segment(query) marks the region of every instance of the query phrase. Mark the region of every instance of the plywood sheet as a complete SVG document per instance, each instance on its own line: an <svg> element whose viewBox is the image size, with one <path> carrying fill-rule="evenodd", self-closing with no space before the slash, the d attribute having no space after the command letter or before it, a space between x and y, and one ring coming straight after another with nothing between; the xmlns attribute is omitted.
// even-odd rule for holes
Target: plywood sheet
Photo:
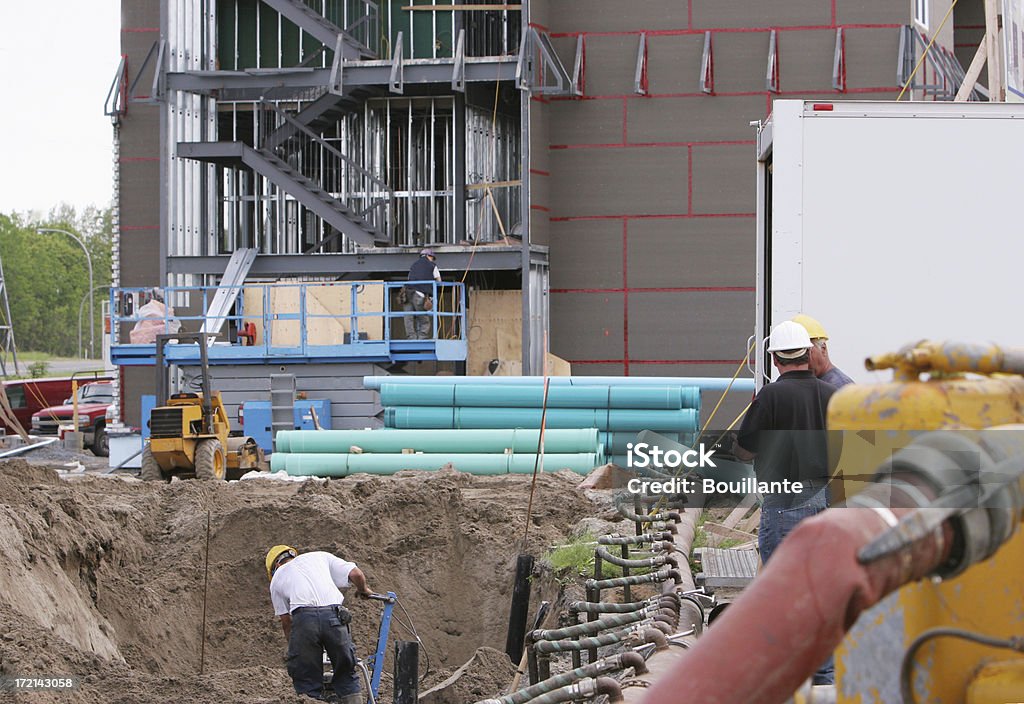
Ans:
<svg viewBox="0 0 1024 704"><path fill-rule="evenodd" d="M312 345L343 345L345 335L351 328L352 284L348 282L342 284L306 285L307 342ZM244 320L256 326L258 344L265 340L264 319L264 286L253 286L243 289ZM300 310L300 287L292 285L270 285L269 302L271 315L297 315ZM270 332L272 344L277 347L294 347L300 344L300 324L298 320L278 319L272 321ZM384 288L377 282L367 282L357 293L357 311L361 313L383 313ZM358 330L373 340L383 339L383 319L379 317L359 317Z"/></svg>

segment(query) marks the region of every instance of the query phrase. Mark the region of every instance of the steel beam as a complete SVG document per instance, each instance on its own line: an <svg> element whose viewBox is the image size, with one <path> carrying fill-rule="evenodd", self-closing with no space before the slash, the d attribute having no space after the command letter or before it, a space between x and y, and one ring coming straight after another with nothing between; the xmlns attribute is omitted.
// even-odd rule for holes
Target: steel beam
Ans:
<svg viewBox="0 0 1024 704"><path fill-rule="evenodd" d="M418 255L415 251L393 248L378 248L373 250L350 254L258 255L249 272L252 277L309 275L338 276L350 273L355 274L379 273L384 274L406 274ZM480 246L473 252L469 247L454 251L446 251L442 248L436 248L439 269L443 272L461 273L468 268L473 271L520 271L524 262L519 246ZM222 274L227 266L229 255L213 256L167 256L168 273L176 274ZM547 247L531 246L530 261L534 264L546 265L548 261Z"/></svg>
<svg viewBox="0 0 1024 704"><path fill-rule="evenodd" d="M287 69L261 69L238 72L222 71L170 72L166 73L166 89L207 94L216 93L221 100L257 100L269 90L275 90L275 98L281 97L281 90L299 91L311 88L331 86L332 82L332 68L291 68ZM403 84L445 84L450 86L456 66L455 59L414 59L403 62ZM513 80L516 66L516 57L464 57L464 81L469 82L492 82L498 80ZM344 83L346 88L357 86L390 86L393 63L389 60L344 63Z"/></svg>

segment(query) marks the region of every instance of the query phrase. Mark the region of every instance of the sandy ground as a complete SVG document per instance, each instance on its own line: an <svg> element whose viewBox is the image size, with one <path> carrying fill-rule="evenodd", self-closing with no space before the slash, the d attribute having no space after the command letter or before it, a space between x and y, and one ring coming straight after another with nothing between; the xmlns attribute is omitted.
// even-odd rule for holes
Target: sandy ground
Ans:
<svg viewBox="0 0 1024 704"><path fill-rule="evenodd" d="M475 680L483 686L504 687L512 666L500 652L477 650L483 646L503 651L516 555L521 551L530 481L526 476L476 477L449 471L296 483L263 481L143 483L131 477L63 474L24 460L0 462L0 618L6 625L0 637L0 675L79 676L82 687L71 693L37 693L17 699L34 702L298 702L282 662L286 644L272 611L263 564L265 550L278 543L332 551L362 566L374 591L396 591L420 635L431 665L420 692L440 682L476 654ZM579 477L560 472L539 478L526 551L540 556L550 544L561 542L578 520L595 512L595 506L576 489ZM358 652L363 656L374 648L381 604L349 599ZM462 698L489 692L456 692L432 699L433 704L469 704ZM390 702L390 645L381 700ZM400 639L412 638L396 619L391 633ZM208 581L204 581L208 522L210 528ZM555 584L542 578L534 586L538 592ZM206 633L202 636L205 601Z"/></svg>

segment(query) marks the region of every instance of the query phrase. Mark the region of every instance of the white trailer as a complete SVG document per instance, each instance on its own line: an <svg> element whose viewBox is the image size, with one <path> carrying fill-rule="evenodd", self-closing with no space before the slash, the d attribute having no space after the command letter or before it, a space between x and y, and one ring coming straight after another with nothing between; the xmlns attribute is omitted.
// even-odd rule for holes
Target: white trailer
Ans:
<svg viewBox="0 0 1024 704"><path fill-rule="evenodd" d="M890 372L866 372L863 359L921 339L979 341L1024 347L1024 326L1018 307L1024 284L1024 219L1016 207L1024 204L1024 106L1018 104L855 102L778 100L757 138L757 242L755 338L761 351L765 334L778 323L802 312L818 319L829 333L831 360L857 382L888 381ZM755 378L759 383L774 371L763 353L755 352Z"/></svg>

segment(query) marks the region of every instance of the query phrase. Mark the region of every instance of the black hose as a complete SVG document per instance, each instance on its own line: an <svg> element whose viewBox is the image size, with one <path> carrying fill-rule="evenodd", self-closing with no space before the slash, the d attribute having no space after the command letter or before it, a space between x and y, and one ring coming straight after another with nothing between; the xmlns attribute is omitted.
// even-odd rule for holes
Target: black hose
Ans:
<svg viewBox="0 0 1024 704"><path fill-rule="evenodd" d="M674 580L677 584L681 582L681 577L678 570L663 569L656 572L646 574L600 580L587 579L584 586L589 590L592 589L597 591L629 585L666 582L670 579Z"/></svg>
<svg viewBox="0 0 1024 704"><path fill-rule="evenodd" d="M958 638L989 647L1013 650L1017 652L1024 652L1024 638L1016 636L1004 640L955 628L941 627L927 630L916 637L907 648L902 661L900 675L900 685L903 704L915 704L916 699L913 690L911 679L914 661L917 651L929 640L939 637L949 637Z"/></svg>
<svg viewBox="0 0 1024 704"><path fill-rule="evenodd" d="M671 555L661 554L649 558L635 559L625 559L609 552L606 548L600 546L595 549L596 555L602 559L612 564L620 567L635 568L642 568L646 567L653 568L659 567L667 563L672 565L675 569L679 567L678 559Z"/></svg>
<svg viewBox="0 0 1024 704"><path fill-rule="evenodd" d="M638 676L647 673L647 668L643 657L636 652L630 651L615 655L555 676L507 695L478 702L476 704L523 704L538 696L573 683L584 678L598 676L632 667Z"/></svg>
<svg viewBox="0 0 1024 704"><path fill-rule="evenodd" d="M530 635L532 641L536 643L543 641L553 641L592 635L608 629L624 626L638 622L650 617L650 613L645 608L644 610L621 614L607 614L599 619L559 629L535 630Z"/></svg>

